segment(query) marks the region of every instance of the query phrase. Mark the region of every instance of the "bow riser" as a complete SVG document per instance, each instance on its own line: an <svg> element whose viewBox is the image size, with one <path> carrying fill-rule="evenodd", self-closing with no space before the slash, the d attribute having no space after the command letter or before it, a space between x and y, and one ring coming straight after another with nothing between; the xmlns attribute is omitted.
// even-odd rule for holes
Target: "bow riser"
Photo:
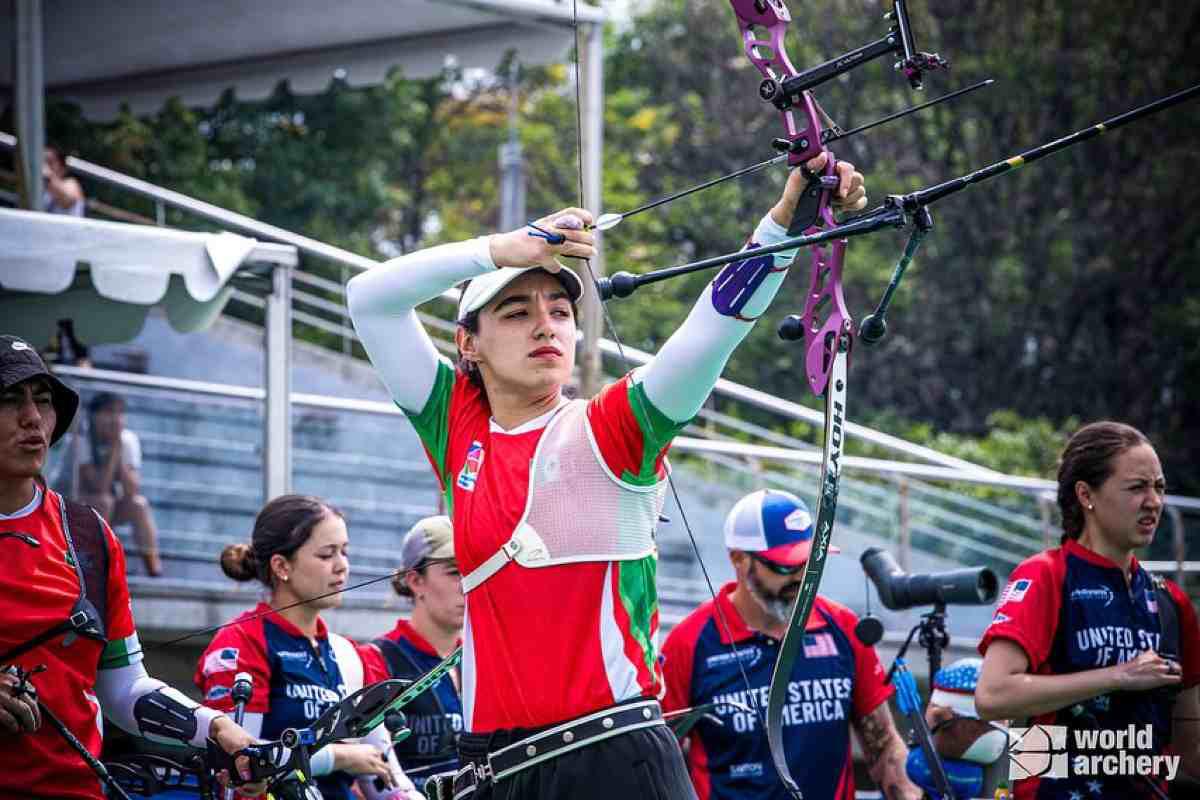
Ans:
<svg viewBox="0 0 1200 800"><path fill-rule="evenodd" d="M815 396L823 396L828 385L839 343L843 336L851 337L853 321L846 307L842 286L842 271L847 240L842 239L813 249L809 288L801 318L805 336L805 376ZM820 228L813 228L805 233L810 233Z"/></svg>
<svg viewBox="0 0 1200 800"><path fill-rule="evenodd" d="M780 95L780 87L800 74L790 61L785 48L785 35L791 19L790 13L781 0L730 0L739 24L747 57L764 78L759 90L762 99L775 103L781 112L785 128L789 166L798 166L822 152L820 119L814 102L808 92L800 93L801 106L797 108L791 97Z"/></svg>
<svg viewBox="0 0 1200 800"><path fill-rule="evenodd" d="M786 52L785 37L791 15L783 0L730 0L739 24L747 56L763 77L759 95L780 109L787 137L777 142L778 148L787 150L789 166L800 166L822 153L829 155L822 175L813 177L804 191L789 229L789 234L812 234L837 224L831 207L832 193L838 186L835 156L825 146L822 135L822 113L810 91L788 89L805 79L792 63ZM805 343L805 376L814 394L822 396L828 383L839 337L851 331L852 321L842 295L841 276L846 242L842 240L831 245L815 248L812 253L809 288L802 317ZM826 64L815 69L831 75L851 69L863 59L842 57L840 64L827 68Z"/></svg>

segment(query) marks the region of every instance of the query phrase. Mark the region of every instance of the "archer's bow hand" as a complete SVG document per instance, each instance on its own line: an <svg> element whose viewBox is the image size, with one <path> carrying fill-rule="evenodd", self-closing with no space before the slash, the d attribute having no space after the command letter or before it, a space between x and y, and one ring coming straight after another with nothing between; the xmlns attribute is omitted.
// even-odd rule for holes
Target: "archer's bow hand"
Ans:
<svg viewBox="0 0 1200 800"><path fill-rule="evenodd" d="M541 267L550 272L556 272L563 267L556 259L562 257L587 259L595 256L594 235L589 229L593 222L591 213L583 209L570 207L558 211L517 230L489 237L489 249L494 264L498 267Z"/></svg>
<svg viewBox="0 0 1200 800"><path fill-rule="evenodd" d="M777 223L786 228L790 225L798 200L812 174L820 174L825 168L828 158L827 154L822 153L806 163L803 169L795 169L790 173L782 196L771 212L771 216ZM838 161L835 167L838 179L838 186L832 197L833 210L840 213L858 211L866 207L868 203L864 177L850 161Z"/></svg>
<svg viewBox="0 0 1200 800"><path fill-rule="evenodd" d="M219 716L212 721L209 736L222 750L231 755L236 755L245 748L255 744L257 740L227 716ZM245 796L252 797L264 793L267 787L265 783L248 783L238 787L238 792ZM242 779L249 779L249 760L245 755L236 757L235 763ZM223 769L218 778L223 786L230 785L230 777Z"/></svg>
<svg viewBox="0 0 1200 800"><path fill-rule="evenodd" d="M35 732L40 727L41 717L37 702L36 690L26 680L25 676L12 670L5 670L0 676L0 739Z"/></svg>

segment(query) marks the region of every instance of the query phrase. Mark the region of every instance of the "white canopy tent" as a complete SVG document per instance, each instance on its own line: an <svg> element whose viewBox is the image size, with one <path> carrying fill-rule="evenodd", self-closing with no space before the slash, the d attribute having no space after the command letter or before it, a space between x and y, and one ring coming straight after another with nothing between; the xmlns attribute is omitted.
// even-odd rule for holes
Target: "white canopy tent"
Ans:
<svg viewBox="0 0 1200 800"><path fill-rule="evenodd" d="M299 263L295 246L261 242L229 233L208 234L0 208L0 316L4 333L18 334L40 347L49 342L59 319L71 318L78 336L88 345L129 340L141 330L151 306L162 306L173 327L186 332L206 328L227 303L239 272L252 268L264 273L270 291L265 300L266 396L264 443L264 488L269 497L288 491L290 468L290 430L288 412L291 329L290 270Z"/></svg>

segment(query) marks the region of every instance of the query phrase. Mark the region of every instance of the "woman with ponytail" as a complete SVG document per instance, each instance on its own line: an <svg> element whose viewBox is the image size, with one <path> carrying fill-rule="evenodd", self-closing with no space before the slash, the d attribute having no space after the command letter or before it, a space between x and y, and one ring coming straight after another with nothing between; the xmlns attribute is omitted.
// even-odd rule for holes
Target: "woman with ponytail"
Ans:
<svg viewBox="0 0 1200 800"><path fill-rule="evenodd" d="M320 612L339 606L349 577L348 532L340 511L316 497L286 494L266 504L256 518L250 542L228 545L219 556L224 574L237 581L260 581L267 590L267 599L220 630L201 657L194 678L207 706L226 711L233 709L232 685L238 672L250 674L254 689L245 709L245 729L269 741L277 738L286 728L309 726L341 699L364 685L388 677L377 668L378 656L363 658L358 645L327 630ZM390 739L382 726L360 743L335 743L312 755L312 768L320 792L326 800L351 800L353 779L359 777L359 788L369 800L380 797L421 798L390 752Z"/></svg>
<svg viewBox="0 0 1200 800"><path fill-rule="evenodd" d="M1152 542L1164 508L1165 480L1155 449L1140 431L1122 423L1105 421L1083 426L1066 444L1058 471L1058 498L1063 524L1062 545L1026 559L1014 571L979 647L984 659L974 699L983 718L1030 719L1030 723L1067 726L1067 774L1038 774L1016 781L1014 797L1020 800L1079 797L1165 797L1166 782L1176 777L1180 763L1192 775L1200 775L1200 629L1192 603L1176 583L1150 575L1133 554ZM1126 731L1133 727L1139 734L1122 749L1132 760L1174 752L1179 757L1149 761L1155 767L1139 775L1116 774L1107 761L1114 749L1100 750L1087 734L1077 737L1077 731Z"/></svg>

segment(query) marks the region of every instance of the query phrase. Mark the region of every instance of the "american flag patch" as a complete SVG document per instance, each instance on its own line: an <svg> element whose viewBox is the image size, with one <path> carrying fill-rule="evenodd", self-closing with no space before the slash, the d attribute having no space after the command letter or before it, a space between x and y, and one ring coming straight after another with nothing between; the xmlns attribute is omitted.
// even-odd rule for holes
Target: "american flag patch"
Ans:
<svg viewBox="0 0 1200 800"><path fill-rule="evenodd" d="M239 648L222 648L206 654L202 670L205 677L218 673L238 670Z"/></svg>
<svg viewBox="0 0 1200 800"><path fill-rule="evenodd" d="M1150 613L1155 614L1159 613L1157 598L1157 593L1155 589L1146 590L1146 605Z"/></svg>
<svg viewBox="0 0 1200 800"><path fill-rule="evenodd" d="M1002 606L1006 603L1010 602L1017 603L1022 601L1032 584L1031 579L1019 579L1008 584L1000 596L997 606Z"/></svg>
<svg viewBox="0 0 1200 800"><path fill-rule="evenodd" d="M817 633L819 634L806 635L804 639L804 657L811 658L833 657L838 655L838 651L832 634L828 633Z"/></svg>

